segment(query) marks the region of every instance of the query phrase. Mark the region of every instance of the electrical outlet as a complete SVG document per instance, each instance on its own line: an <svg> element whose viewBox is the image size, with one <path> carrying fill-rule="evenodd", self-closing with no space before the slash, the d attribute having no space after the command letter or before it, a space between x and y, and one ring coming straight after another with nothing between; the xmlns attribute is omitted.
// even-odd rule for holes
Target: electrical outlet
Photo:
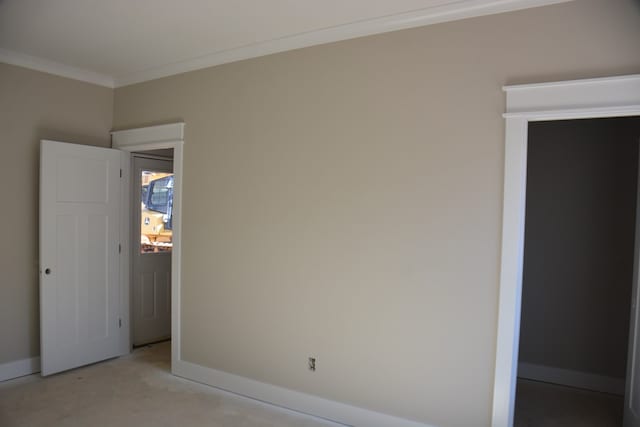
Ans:
<svg viewBox="0 0 640 427"><path fill-rule="evenodd" d="M317 371L316 370L316 358L314 357L309 357L308 360L308 369L313 372Z"/></svg>

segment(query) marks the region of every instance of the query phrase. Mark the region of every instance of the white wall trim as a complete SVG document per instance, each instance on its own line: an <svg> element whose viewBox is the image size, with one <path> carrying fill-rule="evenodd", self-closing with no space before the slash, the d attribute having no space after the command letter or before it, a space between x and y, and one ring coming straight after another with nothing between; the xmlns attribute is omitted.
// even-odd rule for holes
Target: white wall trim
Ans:
<svg viewBox="0 0 640 427"><path fill-rule="evenodd" d="M173 373L178 376L240 395L275 405L342 424L357 427L434 427L425 424L380 413L280 387L183 361L179 361L174 365Z"/></svg>
<svg viewBox="0 0 640 427"><path fill-rule="evenodd" d="M507 119L516 118L522 118L526 119L530 122L537 121L562 120L588 118L592 117L593 109L590 108L586 109L553 110L533 112L529 111L525 112L506 113L502 116ZM636 115L640 105L628 105L630 106L610 107L603 107L599 108L600 118L613 117L623 117Z"/></svg>
<svg viewBox="0 0 640 427"><path fill-rule="evenodd" d="M638 94L640 90L640 74L601 79L590 79L527 85L507 86L503 89L507 94L507 114L525 116L530 120L538 118L543 114L560 111L570 111L586 112L595 110L620 109L633 109L640 104Z"/></svg>
<svg viewBox="0 0 640 427"><path fill-rule="evenodd" d="M624 395L625 391L625 379L594 374L578 371L522 362L518 363L518 378L521 378L551 383L595 391L619 395Z"/></svg>
<svg viewBox="0 0 640 427"><path fill-rule="evenodd" d="M173 149L174 184L173 221L173 244L171 262L172 271L171 276L171 332L172 336L171 348L172 371L175 375L176 364L181 361L181 330L180 326L181 316L181 287L182 211L184 128L184 123L171 124L116 131L112 132L112 148L118 149L129 152L134 152L168 148ZM130 240L128 235L122 239L123 245L127 249L122 251L130 254ZM129 293L131 280L129 275L123 288ZM129 222L131 217L128 211L123 213ZM128 348L131 348L131 334L129 334ZM130 306L123 309L130 313ZM130 330L130 324L124 326Z"/></svg>
<svg viewBox="0 0 640 427"><path fill-rule="evenodd" d="M460 0L405 13L397 14L330 27L269 40L212 53L199 57L156 67L115 77L115 86L119 87L218 65L290 50L388 32L469 18L571 1L573 0Z"/></svg>
<svg viewBox="0 0 640 427"><path fill-rule="evenodd" d="M0 364L0 382L40 372L41 363L40 361L40 357L33 357Z"/></svg>
<svg viewBox="0 0 640 427"><path fill-rule="evenodd" d="M121 248L120 257L120 320L122 323L119 342L121 356L127 354L132 350L131 341L132 332L131 327L131 307L130 309L131 293L130 287L131 279L131 232L130 215L131 209L131 157L130 153L122 150L121 155L120 166L122 173L121 186L121 198L120 239Z"/></svg>
<svg viewBox="0 0 640 427"><path fill-rule="evenodd" d="M135 145L143 145L146 147L150 144L161 144L165 142L183 140L184 138L184 124L183 122L161 125L124 130L115 131L111 131L113 148L123 149ZM157 149L149 147L144 150Z"/></svg>
<svg viewBox="0 0 640 427"><path fill-rule="evenodd" d="M114 88L114 78L110 76L49 60L1 48L0 49L0 62L18 66L55 75L111 88Z"/></svg>
<svg viewBox="0 0 640 427"><path fill-rule="evenodd" d="M512 427L519 344L524 236L528 131L528 121L613 117L620 116L640 116L640 75L624 76L504 87L507 97L505 136L505 160L501 262L495 373L492 421L492 427Z"/></svg>

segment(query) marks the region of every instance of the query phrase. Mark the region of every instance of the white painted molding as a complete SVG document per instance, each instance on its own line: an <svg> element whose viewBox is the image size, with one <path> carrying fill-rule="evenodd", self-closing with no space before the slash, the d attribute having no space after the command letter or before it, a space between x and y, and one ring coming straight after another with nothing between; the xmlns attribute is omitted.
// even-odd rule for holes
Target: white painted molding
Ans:
<svg viewBox="0 0 640 427"><path fill-rule="evenodd" d="M11 64L112 88L124 86L223 64L285 51L394 31L469 18L573 1L574 0L450 0L427 8L339 25L286 36L210 53L202 56L117 76L110 76L49 60L0 48L0 61Z"/></svg>
<svg viewBox="0 0 640 427"><path fill-rule="evenodd" d="M121 244L120 259L120 312L119 314L121 323L119 343L120 347L120 355L129 354L132 349L131 340L132 332L131 311L131 285L132 281L131 254L131 206L132 193L131 174L131 155L128 151L121 150L121 158L120 162L121 174L121 197L120 240Z"/></svg>
<svg viewBox="0 0 640 427"><path fill-rule="evenodd" d="M506 117L526 116L529 120L536 119L545 119L551 114L566 114L571 117L582 114L588 114L595 109L602 110L612 110L613 115L628 110L628 114L632 114L640 104L640 74L606 78L602 78L524 85L506 86L502 89L507 93L507 108Z"/></svg>
<svg viewBox="0 0 640 427"><path fill-rule="evenodd" d="M11 362L0 364L0 382L40 372L40 357L33 357L31 358L23 359Z"/></svg>
<svg viewBox="0 0 640 427"><path fill-rule="evenodd" d="M180 141L184 139L184 123L174 123L172 124L161 125L125 130L115 131L111 132L112 138L112 148L121 149L125 147L144 144L142 145L162 143L170 141ZM155 149L160 147L149 147L145 149Z"/></svg>
<svg viewBox="0 0 640 427"><path fill-rule="evenodd" d="M509 119L506 124L506 130L503 215L502 262L500 281L497 345L494 386L492 427L512 427L513 423L520 325L520 309L521 303L524 224L524 199L526 184L526 163L527 143L526 139L527 123L525 119Z"/></svg>
<svg viewBox="0 0 640 427"><path fill-rule="evenodd" d="M175 364L173 373L178 376L201 383L233 393L306 414L355 427L434 427L425 424L380 413L280 387L209 368L181 360Z"/></svg>
<svg viewBox="0 0 640 427"><path fill-rule="evenodd" d="M625 379L593 374L589 373L523 362L518 363L518 378L534 380L601 392L619 395L624 395L625 391Z"/></svg>
<svg viewBox="0 0 640 427"><path fill-rule="evenodd" d="M528 132L528 122L542 120L557 120L633 116L640 116L640 75L622 76L503 87L507 97L505 117L505 159L501 263L496 354L492 422L492 427L511 427L513 422L519 346L524 240Z"/></svg>
<svg viewBox="0 0 640 427"><path fill-rule="evenodd" d="M115 86L119 87L232 62L312 46L377 34L480 16L572 1L573 0L460 0L437 5L405 13L397 14L340 25L292 35L216 52L199 57L115 77Z"/></svg>
<svg viewBox="0 0 640 427"><path fill-rule="evenodd" d="M0 48L0 62L18 66L51 74L98 85L110 88L114 88L114 78L110 76L49 60Z"/></svg>
<svg viewBox="0 0 640 427"><path fill-rule="evenodd" d="M552 110L533 112L530 111L524 112L504 113L503 117L508 119L515 118L522 118L531 121L565 120L572 119L592 118L593 108L587 108L585 109ZM602 107L598 109L600 113L600 118L613 117L623 117L636 115L640 105L628 105L630 106L610 107Z"/></svg>

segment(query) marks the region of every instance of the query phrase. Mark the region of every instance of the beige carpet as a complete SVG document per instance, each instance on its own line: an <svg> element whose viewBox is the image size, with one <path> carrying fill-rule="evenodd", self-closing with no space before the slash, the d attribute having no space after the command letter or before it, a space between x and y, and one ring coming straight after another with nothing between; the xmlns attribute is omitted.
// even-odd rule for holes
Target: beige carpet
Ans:
<svg viewBox="0 0 640 427"><path fill-rule="evenodd" d="M623 397L533 381L518 379L515 410L514 427L622 427L623 405Z"/></svg>
<svg viewBox="0 0 640 427"><path fill-rule="evenodd" d="M130 355L45 378L34 375L0 383L0 426L5 427L108 427L123 427L127 426L144 427L182 426L189 427L335 427L340 425L275 407L172 376L169 372L170 343L163 343L138 349Z"/></svg>

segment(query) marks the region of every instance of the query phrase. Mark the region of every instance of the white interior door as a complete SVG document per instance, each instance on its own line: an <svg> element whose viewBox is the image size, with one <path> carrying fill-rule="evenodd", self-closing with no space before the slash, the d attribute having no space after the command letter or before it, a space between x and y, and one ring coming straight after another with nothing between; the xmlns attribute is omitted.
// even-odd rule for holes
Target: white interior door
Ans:
<svg viewBox="0 0 640 427"><path fill-rule="evenodd" d="M121 214L120 151L109 149L50 141L41 141L40 185L40 277L41 367L42 375L47 375L92 363L119 355L120 321L119 314L120 306L119 275L120 271L119 244Z"/></svg>
<svg viewBox="0 0 640 427"><path fill-rule="evenodd" d="M132 203L134 214L132 220L133 240L132 245L133 267L132 294L133 345L141 345L169 338L171 334L171 267L172 233L170 222L172 199L172 182L173 161L142 157L133 155L133 199ZM142 200L143 192L147 200ZM145 191L141 191L144 185Z"/></svg>

